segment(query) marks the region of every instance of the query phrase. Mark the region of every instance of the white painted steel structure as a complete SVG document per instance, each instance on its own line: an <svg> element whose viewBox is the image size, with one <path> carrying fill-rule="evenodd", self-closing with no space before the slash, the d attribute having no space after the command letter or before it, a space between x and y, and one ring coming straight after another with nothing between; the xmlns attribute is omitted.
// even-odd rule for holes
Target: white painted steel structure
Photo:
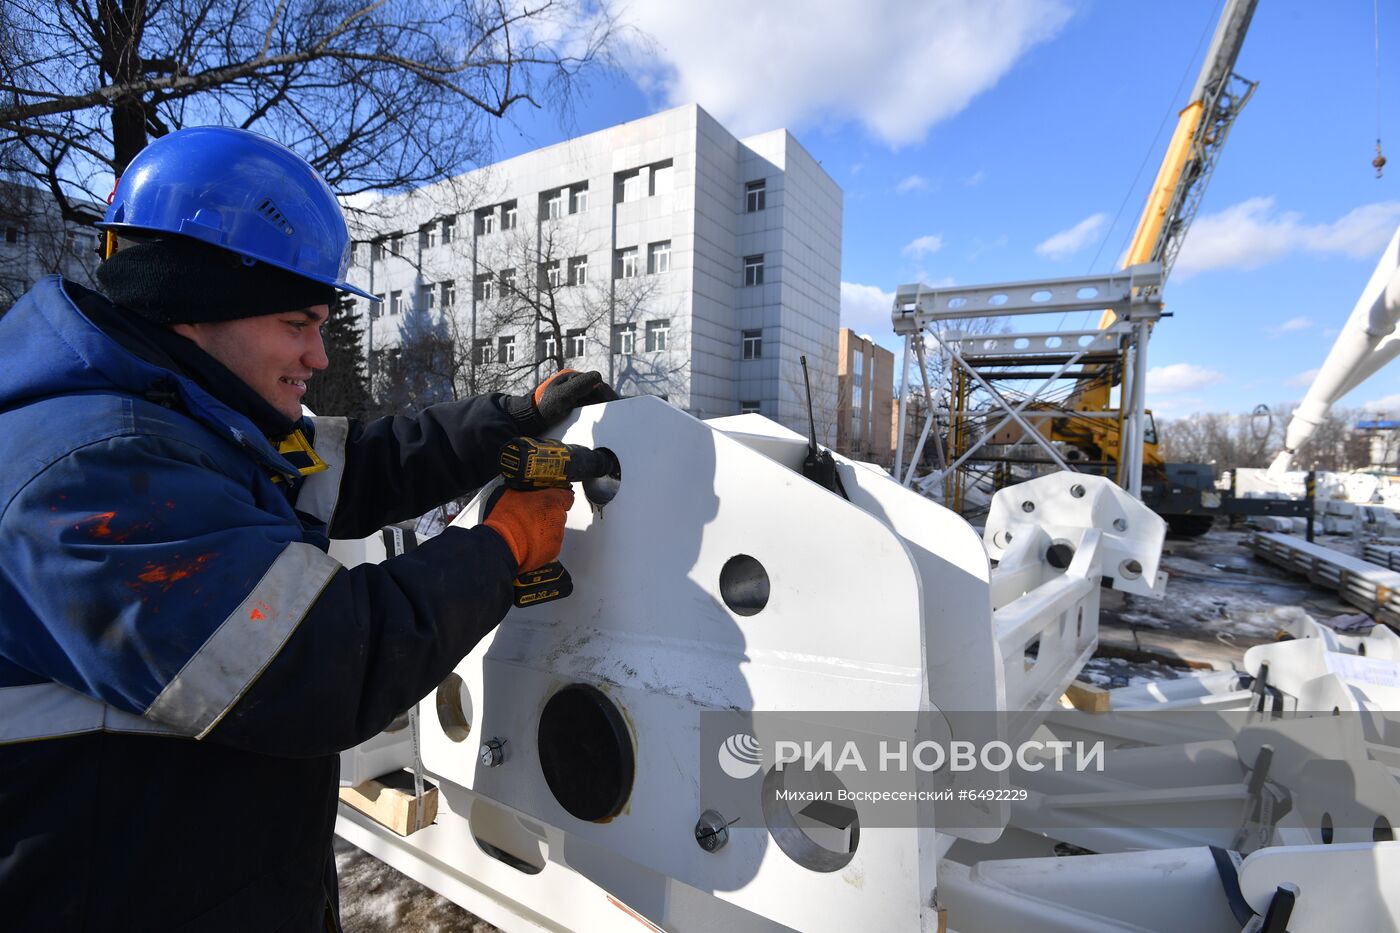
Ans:
<svg viewBox="0 0 1400 933"><path fill-rule="evenodd" d="M1335 403L1400 354L1400 334L1396 328L1400 318L1400 227L1397 227L1326 359L1287 427L1283 448L1269 468L1270 475L1276 477L1290 470L1294 453L1310 436Z"/></svg>
<svg viewBox="0 0 1400 933"><path fill-rule="evenodd" d="M1147 365L1147 346L1151 324L1161 317L1161 265L1154 262L1107 274L963 287L931 288L921 283L898 286L891 319L895 333L905 337L895 467L907 487L914 482L914 471L938 413L926 373L925 336L942 346L954 364L975 381L1005 415L952 463L919 481L926 491L957 469L1001 429L1012 422L1062 470L1074 469L1030 421L1057 415L1053 405L1038 414L1027 410L1034 406L1045 409L1044 394L1065 379L1068 372L1090 354L1117 353L1128 347L1132 349L1122 387L1125 394L1122 451L1129 492L1140 496ZM1098 331L1072 331L966 337L956 330L957 322L996 317L1106 310L1114 311L1115 320ZM977 367L981 358L1003 359L1010 353L1027 361L1039 355L1065 358L1042 383L1013 406ZM911 363L916 356L927 417L917 446L904 470Z"/></svg>
<svg viewBox="0 0 1400 933"><path fill-rule="evenodd" d="M636 398L580 410L562 433L564 441L612 449L623 466L617 494L598 511L581 495L570 515L562 557L577 586L568 599L514 612L419 706L423 768L441 792L437 822L404 838L343 806L337 832L355 844L506 930L618 930L636 925L679 930L918 930L999 931L1033 926L1042 930L1238 930L1203 834L1088 826L1059 834L1094 842L1105 855L1054 858L1053 839L1019 828L1028 811L1018 803L1000 811L1007 828L940 832L936 825L831 836L804 832L808 845L848 859L834 871L816 870L783 846L769 826L728 827L725 844L708 851L697 842L697 823L710 805L700 781L699 717L711 710L1005 711L1001 734L1010 742L1054 728L1054 704L1096 645L1100 582L1142 597L1161 596L1163 521L1104 477L1051 475L997 493L982 541L960 518L869 467L836 457L849 502L800 476L806 439L754 414L700 422L652 398ZM542 776L541 711L564 687L595 687L621 714L637 767L625 805L611 818L595 823L570 815ZM1247 741L1226 735L1184 736L1142 727L1131 738L1160 764L1139 770L1139 793L1158 787L1162 807L1239 807L1248 791ZM1251 910L1263 914L1280 884L1335 884L1394 866L1395 843L1253 850L1238 871ZM1330 919L1364 919L1367 930L1399 915L1389 888L1366 884L1324 920L1300 908L1289 927L1297 933L1331 928ZM411 731L404 729L345 754L344 772L352 780L412 765ZM1026 806L1072 807L1087 794L1110 813L1125 788L1046 786ZM761 609L723 582L736 554L761 564L769 587ZM1219 747L1213 772L1182 781L1180 772L1199 765L1176 745L1206 741ZM383 557L379 537L335 546L347 562ZM1240 692L1212 682L1195 688L1242 704ZM480 754L494 738L506 752L498 767ZM482 498L458 520L475 522ZM1287 841L1307 841L1301 825Z"/></svg>

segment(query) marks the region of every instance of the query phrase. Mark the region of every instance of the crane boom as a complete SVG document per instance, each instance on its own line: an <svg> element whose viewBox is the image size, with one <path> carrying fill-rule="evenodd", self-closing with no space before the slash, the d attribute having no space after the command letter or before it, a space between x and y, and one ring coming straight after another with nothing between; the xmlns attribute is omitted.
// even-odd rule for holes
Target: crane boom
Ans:
<svg viewBox="0 0 1400 933"><path fill-rule="evenodd" d="M1162 262L1164 283L1193 219L1231 126L1257 84L1235 76L1233 69L1259 0L1231 0L1223 10L1189 102L1182 111L1137 226L1122 268L1150 261ZM1109 326L1115 318L1112 311L1104 311L1099 327Z"/></svg>

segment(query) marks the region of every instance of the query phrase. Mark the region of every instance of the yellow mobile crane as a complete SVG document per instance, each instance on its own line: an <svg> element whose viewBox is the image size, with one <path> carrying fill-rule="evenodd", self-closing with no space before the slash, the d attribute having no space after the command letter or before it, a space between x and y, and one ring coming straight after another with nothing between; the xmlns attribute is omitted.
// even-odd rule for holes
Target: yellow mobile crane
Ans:
<svg viewBox="0 0 1400 933"><path fill-rule="evenodd" d="M1140 263L1160 262L1164 284L1196 213L1231 126L1257 85L1232 72L1258 0L1230 0L1223 10L1188 105L1182 110L1122 266L1124 270ZM1214 481L1209 468L1196 464L1166 464L1161 454L1150 411L1143 434L1143 500L1165 516L1177 533L1204 533L1212 519L1197 505ZM1044 420L1040 429L1050 440L1065 443L1087 460L1108 464L1119 473L1118 482L1124 485L1121 419L1064 415ZM1098 414L1122 409L1123 401L1115 405L1110 395L1121 379L1123 365L1105 365L1091 378L1082 380L1060 409ZM1098 327L1105 328L1117 320L1113 310L1104 311Z"/></svg>

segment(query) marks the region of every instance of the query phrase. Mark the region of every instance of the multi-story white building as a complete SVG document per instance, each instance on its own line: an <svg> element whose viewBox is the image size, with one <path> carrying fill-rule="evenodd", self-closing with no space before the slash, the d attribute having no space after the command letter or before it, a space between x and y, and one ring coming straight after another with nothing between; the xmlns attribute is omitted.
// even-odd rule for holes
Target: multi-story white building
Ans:
<svg viewBox="0 0 1400 933"><path fill-rule="evenodd" d="M462 363L455 376L462 387L477 391L535 383L559 364L602 371L623 394L654 393L703 418L756 410L806 434L807 414L799 357L808 357L819 432L829 438L835 406L842 210L842 191L789 132L782 129L738 140L698 106L687 105L536 151L376 204L356 247L352 281L385 300L364 326L371 357L399 346L402 323L415 312L426 311L448 329Z"/></svg>
<svg viewBox="0 0 1400 933"><path fill-rule="evenodd" d="M91 224L102 217L102 205L83 204L80 208L89 215L88 223L64 221L56 202L48 191L8 181L0 181L0 314L4 313L31 287L46 275L59 274L84 286L93 287L101 235Z"/></svg>

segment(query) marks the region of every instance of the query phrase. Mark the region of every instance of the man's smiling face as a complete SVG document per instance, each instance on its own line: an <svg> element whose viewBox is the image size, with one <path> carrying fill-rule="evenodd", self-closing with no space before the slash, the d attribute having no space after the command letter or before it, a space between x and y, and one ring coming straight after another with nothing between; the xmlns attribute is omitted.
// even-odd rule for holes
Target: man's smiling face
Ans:
<svg viewBox="0 0 1400 933"><path fill-rule="evenodd" d="M294 420L301 418L301 399L306 391L306 383L314 373L327 367L328 361L320 329L329 316L329 306L322 304L302 309L227 321L173 325L172 329L193 342L240 378L279 412Z"/></svg>

